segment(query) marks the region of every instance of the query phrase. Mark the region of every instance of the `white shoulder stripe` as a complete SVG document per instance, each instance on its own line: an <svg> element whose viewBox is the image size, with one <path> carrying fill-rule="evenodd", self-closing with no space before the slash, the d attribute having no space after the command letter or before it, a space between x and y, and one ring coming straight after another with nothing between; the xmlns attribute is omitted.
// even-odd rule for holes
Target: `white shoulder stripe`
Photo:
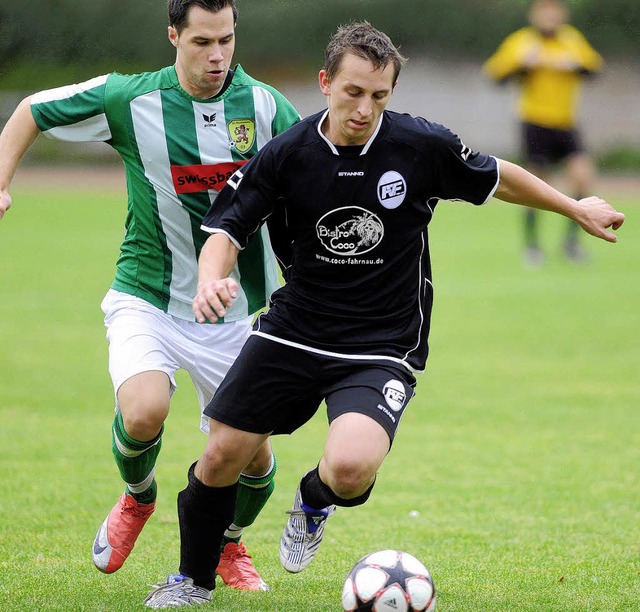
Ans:
<svg viewBox="0 0 640 612"><path fill-rule="evenodd" d="M105 114L103 113L75 123L69 126L64 126L54 127L43 132L45 136L68 142L105 142L111 139L112 135Z"/></svg>
<svg viewBox="0 0 640 612"><path fill-rule="evenodd" d="M31 98L31 103L36 104L58 100L66 99L78 94L103 85L106 81L109 75L103 75L81 83L64 86L35 93Z"/></svg>

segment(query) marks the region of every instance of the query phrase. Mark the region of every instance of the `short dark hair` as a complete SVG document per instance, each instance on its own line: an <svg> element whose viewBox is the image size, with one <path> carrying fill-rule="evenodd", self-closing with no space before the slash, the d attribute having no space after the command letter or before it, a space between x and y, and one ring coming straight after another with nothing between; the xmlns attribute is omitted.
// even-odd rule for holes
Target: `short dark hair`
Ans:
<svg viewBox="0 0 640 612"><path fill-rule="evenodd" d="M233 12L234 24L237 20L238 12L235 0L168 0L167 5L169 24L175 28L179 32L188 25L188 11L191 6L198 6L210 12L218 12L230 6Z"/></svg>
<svg viewBox="0 0 640 612"><path fill-rule="evenodd" d="M342 59L346 53L351 53L363 59L371 61L375 69L384 69L389 63L393 63L395 71L394 76L394 83L407 59L403 57L387 35L373 27L368 21L362 21L340 26L329 42L325 50L324 61L324 69L330 79L334 77L339 72Z"/></svg>

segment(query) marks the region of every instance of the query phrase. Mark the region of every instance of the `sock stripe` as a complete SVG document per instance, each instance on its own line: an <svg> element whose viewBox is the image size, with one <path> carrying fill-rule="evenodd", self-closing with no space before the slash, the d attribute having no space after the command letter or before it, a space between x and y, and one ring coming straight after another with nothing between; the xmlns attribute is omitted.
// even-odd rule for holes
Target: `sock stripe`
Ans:
<svg viewBox="0 0 640 612"><path fill-rule="evenodd" d="M240 484L252 488L258 489L266 487L274 479L277 469L276 459L274 454L272 452L270 466L267 472L261 476L257 476L241 473L239 480Z"/></svg>
<svg viewBox="0 0 640 612"><path fill-rule="evenodd" d="M121 413L119 411L113 423L113 439L118 451L125 457L130 458L136 457L141 455L151 448L160 443L164 429L163 425L158 435L150 441L144 442L139 441L132 438L126 433Z"/></svg>
<svg viewBox="0 0 640 612"><path fill-rule="evenodd" d="M156 470L154 466L151 472L142 482L133 484L131 483L126 483L127 487L131 493L136 494L140 494L146 491L151 485L154 479Z"/></svg>

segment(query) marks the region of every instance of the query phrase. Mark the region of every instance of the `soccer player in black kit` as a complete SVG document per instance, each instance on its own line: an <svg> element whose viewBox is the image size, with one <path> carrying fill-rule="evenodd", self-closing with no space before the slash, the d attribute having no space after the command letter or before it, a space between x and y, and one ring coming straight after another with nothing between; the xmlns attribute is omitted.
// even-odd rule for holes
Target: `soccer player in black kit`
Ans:
<svg viewBox="0 0 640 612"><path fill-rule="evenodd" d="M318 550L327 518L340 506L355 506L366 502L416 384L414 374L425 370L433 293L427 231L439 200L464 200L480 206L492 197L565 215L593 235L613 243L625 216L596 196L577 201L561 193L517 165L469 150L449 129L426 120L385 110L404 60L387 36L366 22L340 27L328 45L319 78L321 90L328 98L328 110L309 117L276 138L231 178L202 222L210 236L201 253L198 291L192 306L198 322L221 320L236 296L237 280L229 276L239 251L264 221L270 222L275 249L283 261L286 284L273 294L269 311L258 318L252 334L205 412L211 419L211 432L204 453L188 472L188 485L178 496L181 548L180 574L172 575L146 598L148 607L188 605L210 601L221 536L233 517L237 483L241 471L268 435L293 432L310 419L325 399L330 423L323 455L318 465L302 478L280 545L280 560L287 571L298 572L306 567Z"/></svg>

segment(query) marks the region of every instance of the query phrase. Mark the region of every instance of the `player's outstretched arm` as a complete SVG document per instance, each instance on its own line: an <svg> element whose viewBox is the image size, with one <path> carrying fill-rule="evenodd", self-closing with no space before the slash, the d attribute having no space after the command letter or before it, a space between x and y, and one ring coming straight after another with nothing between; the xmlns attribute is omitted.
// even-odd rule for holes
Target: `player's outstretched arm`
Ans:
<svg viewBox="0 0 640 612"><path fill-rule="evenodd" d="M516 164L500 159L500 180L499 185L494 195L497 199L538 209L545 210L561 214L576 221L586 232L594 236L613 243L617 242L617 236L610 230L618 230L622 225L625 218L624 214L615 210L608 202L596 196L587 197L578 201L565 195Z"/></svg>
<svg viewBox="0 0 640 612"><path fill-rule="evenodd" d="M6 124L0 136L0 220L13 203L9 192L10 185L16 170L24 155L39 134L39 130L32 115L30 106L31 98L29 97L23 100L16 109Z"/></svg>
<svg viewBox="0 0 640 612"><path fill-rule="evenodd" d="M226 234L218 233L210 235L204 245L199 258L198 289L192 304L192 308L197 321L204 324L207 320L213 323L226 315L226 310L237 296L238 284L230 275L237 261L238 249Z"/></svg>

